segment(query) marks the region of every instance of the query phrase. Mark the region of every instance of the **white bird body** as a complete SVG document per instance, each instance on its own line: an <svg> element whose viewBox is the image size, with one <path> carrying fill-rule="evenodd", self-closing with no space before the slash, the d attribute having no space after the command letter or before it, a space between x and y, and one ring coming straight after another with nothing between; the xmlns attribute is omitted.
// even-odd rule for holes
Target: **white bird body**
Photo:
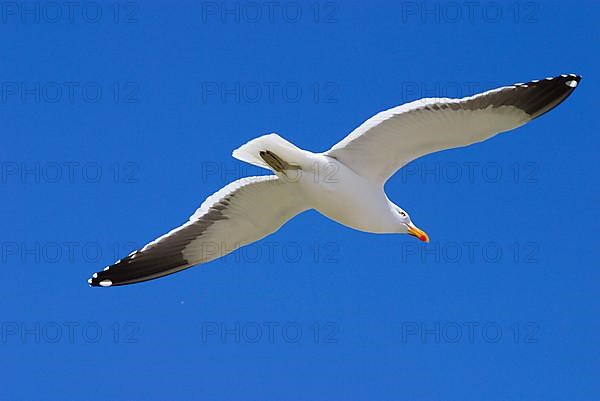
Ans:
<svg viewBox="0 0 600 401"><path fill-rule="evenodd" d="M575 75L562 75L557 77L504 87L460 99L422 99L378 113L366 121L325 153L313 153L299 148L276 134L263 135L250 141L233 152L235 158L273 171L275 175L249 177L234 181L206 199L187 222L92 276L88 281L91 286L126 285L165 276L198 264L209 262L275 232L290 219L307 209L314 209L334 221L357 230L373 233L408 233L426 242L430 241L427 234L415 226L406 212L389 200L384 191L384 185L388 178L410 161L430 153L480 142L500 133L514 129L553 109L571 94L582 77Z"/></svg>
<svg viewBox="0 0 600 401"><path fill-rule="evenodd" d="M300 170L298 182L294 179L294 171L289 172L289 177L282 176L280 177L290 185L297 185L300 193L311 207L330 219L357 230L373 233L387 233L406 232L400 229L392 206L384 191L384 187L357 174L344 164L329 156L307 152L310 153L305 162L299 161L303 166L308 164L309 168Z"/></svg>
<svg viewBox="0 0 600 401"><path fill-rule="evenodd" d="M298 148L276 134L268 134L255 139L233 152L234 157L258 166L270 168L263 160L256 157L262 149L270 149L286 162L296 168L280 172L274 171L283 182L294 187L294 191L303 199L308 208L314 209L329 218L343 225L362 231L374 233L388 233L407 232L398 223L397 214L394 210L395 205L390 202L384 191L383 184L363 177L335 158L322 153L315 153Z"/></svg>

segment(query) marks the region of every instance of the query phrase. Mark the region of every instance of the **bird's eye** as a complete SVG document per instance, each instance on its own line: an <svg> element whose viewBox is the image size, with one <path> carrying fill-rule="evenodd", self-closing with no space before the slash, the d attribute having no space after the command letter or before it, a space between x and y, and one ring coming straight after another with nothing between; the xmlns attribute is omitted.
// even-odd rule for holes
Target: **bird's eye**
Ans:
<svg viewBox="0 0 600 401"><path fill-rule="evenodd" d="M407 214L403 211L399 211L399 214L404 217L407 217Z"/></svg>

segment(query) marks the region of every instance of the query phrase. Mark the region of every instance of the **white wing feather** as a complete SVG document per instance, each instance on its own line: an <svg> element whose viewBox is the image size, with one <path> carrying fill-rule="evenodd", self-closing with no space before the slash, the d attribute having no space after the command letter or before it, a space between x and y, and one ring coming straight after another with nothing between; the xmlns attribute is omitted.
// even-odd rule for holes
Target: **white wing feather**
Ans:
<svg viewBox="0 0 600 401"><path fill-rule="evenodd" d="M258 240L276 231L286 222L299 213L307 209L301 197L297 196L296 187L281 180L275 175L244 178L231 183L206 199L186 223L153 241L102 271L95 274L88 282L93 286L108 286L129 284L148 280L171 274L197 264L208 262Z"/></svg>
<svg viewBox="0 0 600 401"><path fill-rule="evenodd" d="M473 96L460 99L439 98L419 100L384 111L370 118L324 154L337 159L358 173L376 182L383 183L400 168L409 162L421 156L441 150L465 146L485 140L499 133L514 129L552 109L570 95L581 78L575 75L562 75L554 78L504 87Z"/></svg>

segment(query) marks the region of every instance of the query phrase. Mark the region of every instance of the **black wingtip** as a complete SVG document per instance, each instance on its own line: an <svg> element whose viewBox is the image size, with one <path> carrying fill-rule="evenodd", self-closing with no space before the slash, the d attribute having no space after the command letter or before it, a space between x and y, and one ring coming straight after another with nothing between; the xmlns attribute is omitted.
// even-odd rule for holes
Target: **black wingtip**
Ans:
<svg viewBox="0 0 600 401"><path fill-rule="evenodd" d="M570 77L574 78L577 82L580 82L582 78L582 76L577 74L563 74L565 75L561 75L561 77Z"/></svg>
<svg viewBox="0 0 600 401"><path fill-rule="evenodd" d="M514 85L516 90L512 105L522 110L531 116L531 119L537 118L551 110L568 98L578 85L582 78L579 74L563 74L558 76L545 78L545 79L531 81L527 83Z"/></svg>
<svg viewBox="0 0 600 401"><path fill-rule="evenodd" d="M582 76L581 75L573 74L563 74L559 76L551 79L560 79L562 83L574 89L577 87L582 78Z"/></svg>
<svg viewBox="0 0 600 401"><path fill-rule="evenodd" d="M151 280L177 272L191 266L183 257L180 253L163 257L150 257L139 250L131 253L127 256L93 275L88 281L89 287L112 287L133 284Z"/></svg>
<svg viewBox="0 0 600 401"><path fill-rule="evenodd" d="M131 262L132 258L138 251L134 251L126 257L117 261L113 264L104 268L103 270L95 273L88 280L89 287L107 287L116 286L129 283L129 281L122 276L128 276L128 270L124 268Z"/></svg>
<svg viewBox="0 0 600 401"><path fill-rule="evenodd" d="M107 276L107 272L110 268L111 267L107 267L105 270L100 272L94 273L92 277L88 279L88 283L90 287L109 287L113 285L113 281L106 277Z"/></svg>
<svg viewBox="0 0 600 401"><path fill-rule="evenodd" d="M127 256L106 267L101 271L95 273L88 280L89 287L111 287L143 281L140 276L140 272L131 266L139 251L133 251Z"/></svg>
<svg viewBox="0 0 600 401"><path fill-rule="evenodd" d="M123 282L123 273L127 273L127 270L123 269L132 261L134 255L138 253L138 251L134 251L124 258L117 261L113 264L106 267L101 271L94 273L91 278L88 279L88 283L90 287L110 287L124 284Z"/></svg>

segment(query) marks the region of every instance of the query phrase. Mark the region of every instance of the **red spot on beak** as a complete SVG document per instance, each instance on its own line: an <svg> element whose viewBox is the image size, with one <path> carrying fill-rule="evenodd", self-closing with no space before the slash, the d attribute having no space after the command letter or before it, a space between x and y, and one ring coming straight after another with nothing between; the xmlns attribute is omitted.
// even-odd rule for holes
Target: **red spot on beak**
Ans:
<svg viewBox="0 0 600 401"><path fill-rule="evenodd" d="M429 236L422 230L412 224L408 226L408 232L409 234L414 236L420 240L427 243L429 242Z"/></svg>

